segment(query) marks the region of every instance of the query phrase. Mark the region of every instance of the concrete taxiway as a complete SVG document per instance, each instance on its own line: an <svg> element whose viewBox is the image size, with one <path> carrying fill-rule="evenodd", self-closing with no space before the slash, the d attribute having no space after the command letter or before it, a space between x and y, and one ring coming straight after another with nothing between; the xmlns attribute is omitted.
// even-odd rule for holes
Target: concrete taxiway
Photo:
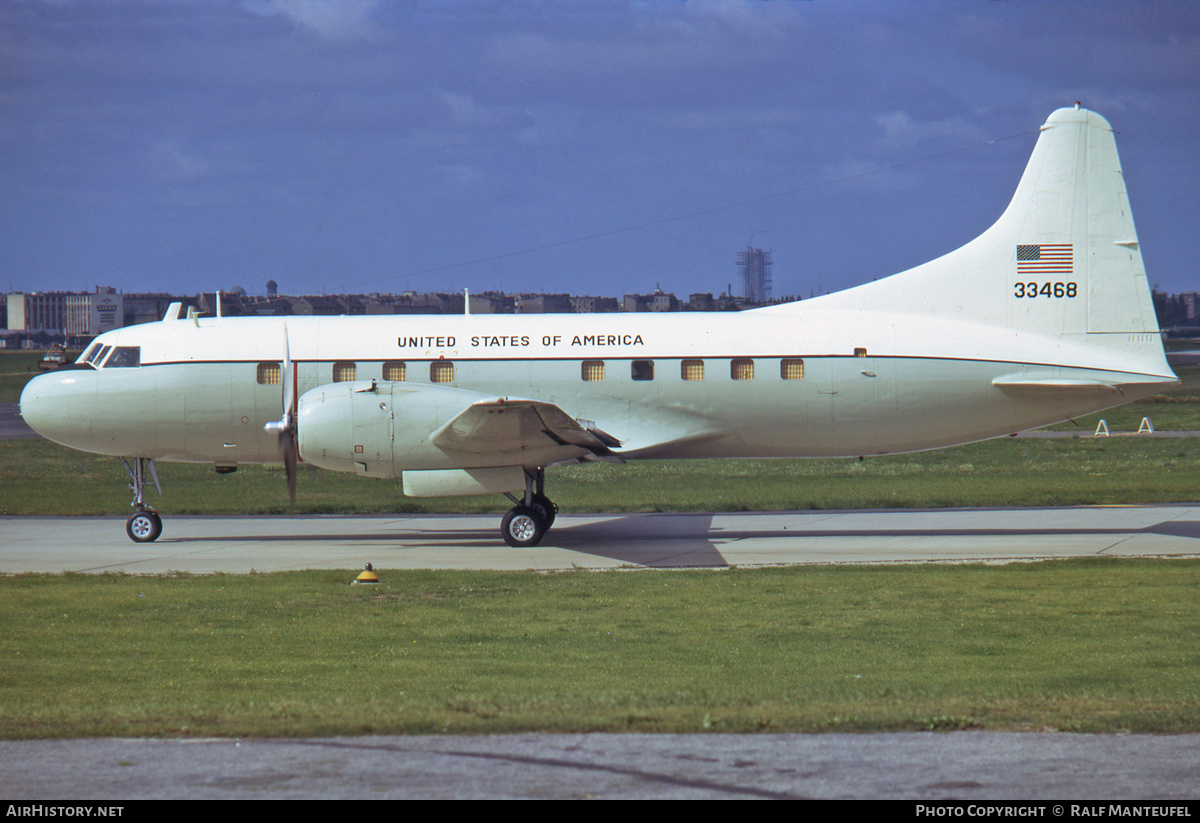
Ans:
<svg viewBox="0 0 1200 823"><path fill-rule="evenodd" d="M4 402L0 404L0 440L13 439L38 439L39 435L30 428L19 415L18 403Z"/></svg>
<svg viewBox="0 0 1200 823"><path fill-rule="evenodd" d="M354 569L371 562L377 570L425 568L495 569L716 568L820 563L999 562L1072 557L1200 557L1200 504L1019 509L973 509L599 515L562 515L540 546L527 549L508 548L499 538L497 515L287 516L165 516L162 537L154 543L136 544L127 538L123 519L96 517L0 517L0 572L244 573L304 569Z"/></svg>
<svg viewBox="0 0 1200 823"><path fill-rule="evenodd" d="M945 817L1064 817L1056 801L1140 800L1135 811L1102 811L1127 816L1182 816L1190 809L1180 801L1200 799L1200 735L1097 735L967 732L963 733L692 735L615 734L375 737L298 740L148 740L0 741L0 794L9 804L19 800L186 799L893 799L1016 803L1014 811L983 805ZM914 808L899 806L900 813L912 815Z"/></svg>

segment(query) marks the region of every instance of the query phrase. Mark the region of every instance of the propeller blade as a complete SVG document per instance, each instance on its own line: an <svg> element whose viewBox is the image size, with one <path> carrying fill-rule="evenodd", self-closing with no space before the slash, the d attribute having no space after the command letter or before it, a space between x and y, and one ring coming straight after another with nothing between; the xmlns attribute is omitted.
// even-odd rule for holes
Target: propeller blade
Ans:
<svg viewBox="0 0 1200 823"><path fill-rule="evenodd" d="M296 483L298 456L296 432L296 424L293 411L295 403L295 384L292 363L290 355L290 343L285 323L284 328L284 347L281 371L283 413L280 420L268 422L264 426L265 431L277 432L280 461L284 464L288 488L290 504L294 506L296 497Z"/></svg>
<svg viewBox="0 0 1200 823"><path fill-rule="evenodd" d="M290 355L290 340L285 322L283 327L284 337L284 349L282 367L283 401L284 416L283 421L287 423L289 427L294 429L292 417L295 404L295 391L293 367Z"/></svg>
<svg viewBox="0 0 1200 823"><path fill-rule="evenodd" d="M297 471L297 454L294 434L290 429L280 432L279 439L279 448L281 461L284 465L290 505L294 506L296 499Z"/></svg>

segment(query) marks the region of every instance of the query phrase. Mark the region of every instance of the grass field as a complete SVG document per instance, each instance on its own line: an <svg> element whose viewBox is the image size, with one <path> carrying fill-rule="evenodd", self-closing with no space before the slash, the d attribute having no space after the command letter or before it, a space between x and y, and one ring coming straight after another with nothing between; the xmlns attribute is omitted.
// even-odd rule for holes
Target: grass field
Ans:
<svg viewBox="0 0 1200 823"><path fill-rule="evenodd" d="M853 460L639 461L625 465L585 465L548 470L547 490L565 512L728 511L979 506L1038 506L1131 503L1188 502L1200 499L1200 438L1111 438L1004 439L931 452ZM42 440L0 441L0 514L126 514L130 499L125 472L116 460L75 452ZM280 466L246 466L229 475L218 475L203 465L163 464L157 467L164 495L147 488L148 501L168 515L224 513L281 514L289 511L285 480ZM500 495L471 498L420 499L403 497L398 481L366 479L344 474L301 470L299 478L296 513L499 512L512 505Z"/></svg>
<svg viewBox="0 0 1200 823"><path fill-rule="evenodd" d="M110 736L300 736L346 734L557 732L737 732L991 729L1169 733L1200 730L1200 564L1184 561L1091 560L1006 565L843 567L712 571L571 573L392 572L379 589L349 586L346 573L320 572L211 577L21 576L0 580L0 738Z"/></svg>
<svg viewBox="0 0 1200 823"><path fill-rule="evenodd" d="M0 402L17 402L22 388L30 378L40 373L38 364L46 352L42 350L0 350ZM68 355L73 360L78 354L73 352Z"/></svg>

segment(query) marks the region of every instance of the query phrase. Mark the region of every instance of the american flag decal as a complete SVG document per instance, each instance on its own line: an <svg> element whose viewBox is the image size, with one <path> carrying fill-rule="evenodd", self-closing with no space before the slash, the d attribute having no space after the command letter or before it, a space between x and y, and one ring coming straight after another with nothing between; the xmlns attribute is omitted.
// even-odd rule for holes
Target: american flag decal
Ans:
<svg viewBox="0 0 1200 823"><path fill-rule="evenodd" d="M1018 275L1036 276L1041 275L1069 275L1073 273L1073 244L1042 244L1040 245L1018 245L1016 253Z"/></svg>

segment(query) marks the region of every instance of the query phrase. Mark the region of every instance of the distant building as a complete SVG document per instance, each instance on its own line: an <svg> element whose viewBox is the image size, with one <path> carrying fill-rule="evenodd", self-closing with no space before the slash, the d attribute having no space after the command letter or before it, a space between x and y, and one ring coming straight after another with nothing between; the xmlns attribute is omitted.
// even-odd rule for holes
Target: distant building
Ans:
<svg viewBox="0 0 1200 823"><path fill-rule="evenodd" d="M1200 292L1188 292L1172 295L1153 291L1152 297L1159 327L1165 331L1181 334L1194 334L1200 327Z"/></svg>
<svg viewBox="0 0 1200 823"><path fill-rule="evenodd" d="M497 292L486 292L481 294L470 294L470 314L514 314L517 310L516 297Z"/></svg>
<svg viewBox="0 0 1200 823"><path fill-rule="evenodd" d="M25 318L25 295L22 293L11 293L6 296L6 324L5 328L14 331L23 331L26 329Z"/></svg>
<svg viewBox="0 0 1200 823"><path fill-rule="evenodd" d="M466 305L465 300L465 295L460 292L456 293L434 293L423 296L429 299L431 304L438 307L439 313L444 314L464 314Z"/></svg>
<svg viewBox="0 0 1200 823"><path fill-rule="evenodd" d="M674 294L662 292L661 289L656 289L654 293L647 295L624 295L623 310L627 312L668 312L681 310L682 305Z"/></svg>
<svg viewBox="0 0 1200 823"><path fill-rule="evenodd" d="M464 314L464 295L460 293L453 294L431 293L418 294L411 292L395 297L394 309L396 314Z"/></svg>
<svg viewBox="0 0 1200 823"><path fill-rule="evenodd" d="M743 298L752 303L766 303L770 298L772 286L772 252L748 246L746 250L738 254L738 269Z"/></svg>
<svg viewBox="0 0 1200 823"><path fill-rule="evenodd" d="M79 296L75 293L53 292L32 292L30 293L11 293L7 295L7 315L8 329L16 331L47 331L64 332L67 328L67 297Z"/></svg>
<svg viewBox="0 0 1200 823"><path fill-rule="evenodd" d="M241 295L234 292L208 292L198 295L198 310L202 315L213 316L219 315L228 317L239 316L243 314L243 300Z"/></svg>
<svg viewBox="0 0 1200 823"><path fill-rule="evenodd" d="M67 335L87 335L92 325L92 312L93 306L92 295L86 294L67 294L65 299L66 323L64 330ZM114 328L118 326L110 326Z"/></svg>
<svg viewBox="0 0 1200 823"><path fill-rule="evenodd" d="M163 319L169 306L173 302L180 302L190 306L195 304L196 300L189 298L183 298L165 293L135 293L122 295L124 316L123 325L128 326L151 322L159 321Z"/></svg>
<svg viewBox="0 0 1200 823"><path fill-rule="evenodd" d="M547 295L538 294L534 295L522 295L516 299L516 313L570 313L572 308L569 296L564 294Z"/></svg>
<svg viewBox="0 0 1200 823"><path fill-rule="evenodd" d="M344 298L338 296L322 295L310 295L296 298L292 304L292 313L296 315L308 315L333 316L351 314L350 308Z"/></svg>
<svg viewBox="0 0 1200 823"><path fill-rule="evenodd" d="M571 311L575 313L615 312L621 310L621 303L614 297L590 296L570 296Z"/></svg>
<svg viewBox="0 0 1200 823"><path fill-rule="evenodd" d="M94 336L126 325L124 296L117 293L115 288L97 286L95 295L86 295L87 299L86 313L88 318L86 326L77 330L68 327L67 331L68 335L81 335ZM162 319L160 315L154 319Z"/></svg>
<svg viewBox="0 0 1200 823"><path fill-rule="evenodd" d="M366 299L364 303L364 313L367 315L388 315L395 314L394 299L387 295L371 294Z"/></svg>
<svg viewBox="0 0 1200 823"><path fill-rule="evenodd" d="M36 338L43 345L55 341L77 346L108 330L163 319L171 303L178 302L206 317L217 315L217 292L208 292L188 297L159 293L121 294L111 286L97 286L94 292L16 292L0 296L0 329L8 330L0 337L0 346L31 345ZM771 256L759 249L749 248L739 256L739 265L747 272L742 285L753 294L760 288L767 296L741 297L731 294L691 293L686 303L659 288L647 295L628 294L622 298L557 294L525 294L514 296L499 292L470 293L470 314L635 312L736 311L800 299L796 297L769 298ZM254 296L224 291L219 295L222 316L464 314L464 293L428 293L286 296ZM1200 291L1171 294L1152 293L1160 328L1169 334L1194 336L1200 329Z"/></svg>

